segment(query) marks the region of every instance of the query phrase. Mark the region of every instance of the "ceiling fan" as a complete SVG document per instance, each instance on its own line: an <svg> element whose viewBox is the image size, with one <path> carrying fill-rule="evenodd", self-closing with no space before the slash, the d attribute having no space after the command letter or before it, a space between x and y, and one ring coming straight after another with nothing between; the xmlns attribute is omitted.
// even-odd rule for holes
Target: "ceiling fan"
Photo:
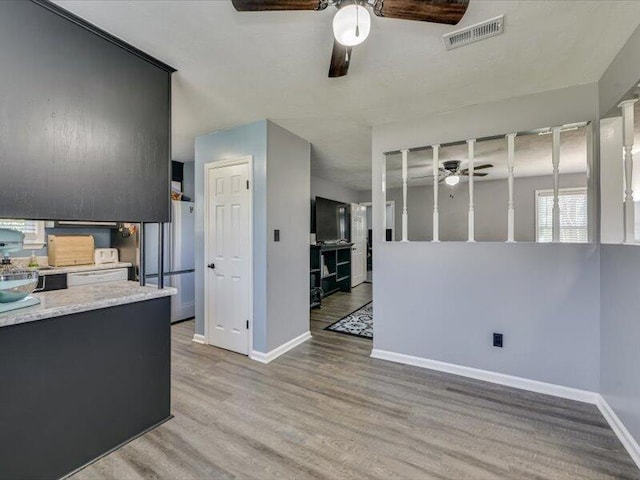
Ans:
<svg viewBox="0 0 640 480"><path fill-rule="evenodd" d="M460 169L461 161L458 160L443 161L442 167L438 170L439 184L443 181L448 185L453 186L458 184L461 176L469 176L469 168ZM495 167L491 164L481 164L483 165L474 166L474 170L473 177L483 177L489 174L486 172L478 172L476 171ZM414 177L411 180L426 178L433 178L434 174L422 176Z"/></svg>
<svg viewBox="0 0 640 480"><path fill-rule="evenodd" d="M352 47L356 46L365 41L369 34L371 26L371 19L367 7L371 8L376 16L381 17L455 25L459 22L465 13L468 6L469 0L232 0L233 5L237 11L310 10L323 10L330 5L338 9L333 21L334 42L329 72L330 78L345 76L348 72L351 56Z"/></svg>

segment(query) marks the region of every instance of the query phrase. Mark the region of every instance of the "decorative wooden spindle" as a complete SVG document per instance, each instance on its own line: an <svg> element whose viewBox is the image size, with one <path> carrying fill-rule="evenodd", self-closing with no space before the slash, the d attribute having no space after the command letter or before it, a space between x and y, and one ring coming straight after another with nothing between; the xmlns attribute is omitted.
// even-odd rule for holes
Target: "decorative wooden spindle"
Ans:
<svg viewBox="0 0 640 480"><path fill-rule="evenodd" d="M508 235L507 242L515 242L515 222L514 199L514 174L515 152L515 138L518 133L511 133L506 135L508 143L508 156L507 158L508 170Z"/></svg>
<svg viewBox="0 0 640 480"><path fill-rule="evenodd" d="M402 242L408 242L408 223L407 200L407 192L408 170L408 149L401 150L402 156L402 171L403 193L403 199L402 222Z"/></svg>
<svg viewBox="0 0 640 480"><path fill-rule="evenodd" d="M559 174L560 152L560 131L561 127L552 127L552 153L553 175L553 196L552 219L552 242L556 243L560 242L560 220L559 197Z"/></svg>
<svg viewBox="0 0 640 480"><path fill-rule="evenodd" d="M474 148L476 140L472 139L467 141L468 147L468 157L469 199L468 226L468 242L475 242L475 228L474 205Z"/></svg>
<svg viewBox="0 0 640 480"><path fill-rule="evenodd" d="M439 221L438 198L439 176L439 151L440 145L432 145L433 155L433 206L433 242L439 242Z"/></svg>
<svg viewBox="0 0 640 480"><path fill-rule="evenodd" d="M638 100L632 99L621 102L618 106L622 109L623 119L623 134L624 156L624 179L625 183L624 198L624 214L623 218L624 226L624 243L635 243L635 215L633 197L633 155L632 151L634 140L634 105Z"/></svg>

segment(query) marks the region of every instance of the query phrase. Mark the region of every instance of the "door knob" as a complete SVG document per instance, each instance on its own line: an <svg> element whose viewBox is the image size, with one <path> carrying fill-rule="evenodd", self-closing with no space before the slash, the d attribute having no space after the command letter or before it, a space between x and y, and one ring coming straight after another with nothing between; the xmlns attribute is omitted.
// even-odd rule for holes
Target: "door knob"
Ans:
<svg viewBox="0 0 640 480"><path fill-rule="evenodd" d="M215 264L213 263L211 263L207 265L209 267L207 268L214 269L215 269Z"/></svg>

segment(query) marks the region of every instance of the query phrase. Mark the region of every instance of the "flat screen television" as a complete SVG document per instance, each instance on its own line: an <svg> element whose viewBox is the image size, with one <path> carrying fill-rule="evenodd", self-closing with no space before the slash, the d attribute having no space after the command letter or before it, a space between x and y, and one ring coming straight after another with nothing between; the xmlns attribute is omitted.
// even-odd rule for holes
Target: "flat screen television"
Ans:
<svg viewBox="0 0 640 480"><path fill-rule="evenodd" d="M350 205L321 197L316 197L315 202L315 215L316 237L316 241L330 242L344 239L349 241L350 235Z"/></svg>

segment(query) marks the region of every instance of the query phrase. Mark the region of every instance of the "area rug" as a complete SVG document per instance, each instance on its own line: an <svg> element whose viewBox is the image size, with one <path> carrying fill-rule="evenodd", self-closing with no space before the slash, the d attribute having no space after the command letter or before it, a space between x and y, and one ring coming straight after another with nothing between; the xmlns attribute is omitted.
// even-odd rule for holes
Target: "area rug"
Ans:
<svg viewBox="0 0 640 480"><path fill-rule="evenodd" d="M359 309L325 328L327 330L370 339L373 339L373 310L372 301Z"/></svg>

